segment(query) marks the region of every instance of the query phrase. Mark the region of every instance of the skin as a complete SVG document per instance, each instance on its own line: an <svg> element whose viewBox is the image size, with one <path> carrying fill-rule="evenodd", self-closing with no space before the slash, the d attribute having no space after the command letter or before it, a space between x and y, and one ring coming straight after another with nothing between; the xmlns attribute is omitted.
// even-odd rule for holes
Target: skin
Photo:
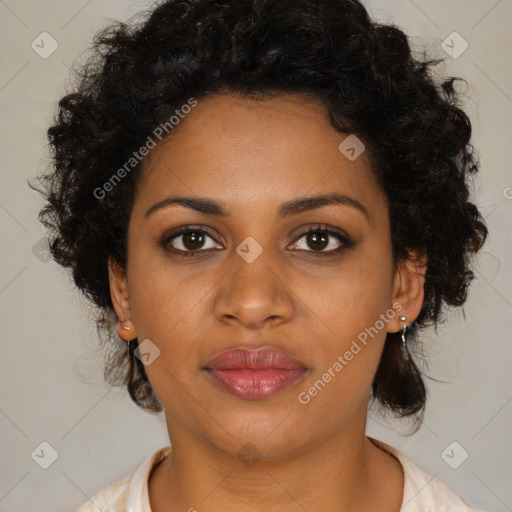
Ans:
<svg viewBox="0 0 512 512"><path fill-rule="evenodd" d="M111 296L119 319L134 322L132 331L118 330L123 339L151 340L161 352L145 371L165 410L165 417L174 452L156 467L148 480L152 512L196 510L200 512L253 511L398 511L402 502L403 472L400 463L365 437L369 393L388 332L397 332L417 318L423 301L424 259L412 251L410 260L393 269L387 200L371 172L368 150L351 162L337 148L347 135L334 130L321 103L290 94L259 102L224 93L203 99L172 133L149 154L139 183L128 230L128 260L126 273L110 261ZM301 381L265 400L243 400L221 389L201 368L214 356L231 348L271 345L300 360L309 370ZM298 394L309 389L349 348L358 335L398 303L402 308L307 405L299 402ZM334 192L356 198L367 210L368 218L358 209L341 204L328 205L280 219L277 212L282 203L296 198ZM207 197L222 203L231 215L224 217L195 211L180 204L168 205L145 217L146 210L171 195ZM303 232L320 224L345 231L354 244L349 248L330 234L323 248L314 245ZM172 229L190 225L209 229L202 245L184 234L162 247L158 244ZM264 251L250 264L235 251L248 236L256 240ZM236 455L249 441L262 459L249 467ZM197 248L198 256L182 257L176 251ZM339 254L324 254L341 246Z"/></svg>

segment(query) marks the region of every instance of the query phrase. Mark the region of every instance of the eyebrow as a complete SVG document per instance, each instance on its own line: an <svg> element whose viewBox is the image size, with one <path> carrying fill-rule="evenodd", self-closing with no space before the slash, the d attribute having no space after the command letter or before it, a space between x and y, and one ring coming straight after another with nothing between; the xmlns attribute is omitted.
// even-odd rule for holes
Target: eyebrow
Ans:
<svg viewBox="0 0 512 512"><path fill-rule="evenodd" d="M282 219L306 211L317 209L327 205L332 205L337 204L350 207L359 211L365 216L367 220L370 220L369 214L367 210L360 202L355 199L345 195L336 193L321 195L299 197L282 204L278 210L278 217ZM163 208L176 204L184 206L204 214L214 215L222 217L229 217L230 213L222 204L209 198L193 197L187 197L171 195L166 198L156 203L147 210L144 216L146 218Z"/></svg>

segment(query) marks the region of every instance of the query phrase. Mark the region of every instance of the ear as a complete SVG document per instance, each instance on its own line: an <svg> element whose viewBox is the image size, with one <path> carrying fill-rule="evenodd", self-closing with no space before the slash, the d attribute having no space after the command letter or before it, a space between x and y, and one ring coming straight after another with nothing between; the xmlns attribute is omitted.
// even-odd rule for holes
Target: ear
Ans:
<svg viewBox="0 0 512 512"><path fill-rule="evenodd" d="M410 251L407 259L399 264L394 277L392 304L397 312L394 318L388 322L388 332L398 332L404 323L398 319L402 315L406 318L405 323L408 326L417 318L423 305L425 276L427 267L427 257L425 251ZM398 310L395 304L399 304L402 308Z"/></svg>
<svg viewBox="0 0 512 512"><path fill-rule="evenodd" d="M122 339L129 341L136 337L135 328L133 325L128 290L126 274L119 264L114 261L113 259L109 258L108 267L111 299L120 323L122 322L124 326L118 325L117 332Z"/></svg>

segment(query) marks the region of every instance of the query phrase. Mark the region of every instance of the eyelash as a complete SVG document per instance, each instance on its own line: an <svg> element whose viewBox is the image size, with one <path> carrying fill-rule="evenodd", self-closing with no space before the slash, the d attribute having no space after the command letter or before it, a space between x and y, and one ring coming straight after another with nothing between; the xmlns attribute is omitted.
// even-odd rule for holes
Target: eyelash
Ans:
<svg viewBox="0 0 512 512"><path fill-rule="evenodd" d="M305 236L311 233L324 234L334 237L343 244L339 248L325 252L325 251L306 250L307 253L311 253L315 256L325 257L326 256L332 256L352 247L353 244L349 237L341 232L329 228L324 225L317 225L308 229L299 235L292 245L296 244L300 240ZM186 226L166 236L161 240L159 244L163 249L168 250L168 246L172 240L184 234L193 233L201 233L206 235L215 241L214 237L206 230L202 228L190 226ZM185 251L173 248L170 252L176 252L185 257L196 257L213 249L207 249L189 250Z"/></svg>

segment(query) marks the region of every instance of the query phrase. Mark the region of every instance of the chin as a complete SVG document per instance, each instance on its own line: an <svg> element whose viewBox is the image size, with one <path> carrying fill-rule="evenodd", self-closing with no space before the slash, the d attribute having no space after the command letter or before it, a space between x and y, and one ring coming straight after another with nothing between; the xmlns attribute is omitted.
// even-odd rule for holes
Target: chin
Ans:
<svg viewBox="0 0 512 512"><path fill-rule="evenodd" d="M282 406L271 411L261 409L249 411L245 408L220 415L216 418L218 422L211 423L210 427L215 427L213 431L205 432L206 436L210 438L210 442L226 453L237 455L242 451L242 455L247 452L247 456L251 457L251 452L263 459L278 459L304 449L307 438L306 432L311 436L312 430L303 419L296 418L290 422L295 413L289 409ZM227 426L225 431L221 426Z"/></svg>

